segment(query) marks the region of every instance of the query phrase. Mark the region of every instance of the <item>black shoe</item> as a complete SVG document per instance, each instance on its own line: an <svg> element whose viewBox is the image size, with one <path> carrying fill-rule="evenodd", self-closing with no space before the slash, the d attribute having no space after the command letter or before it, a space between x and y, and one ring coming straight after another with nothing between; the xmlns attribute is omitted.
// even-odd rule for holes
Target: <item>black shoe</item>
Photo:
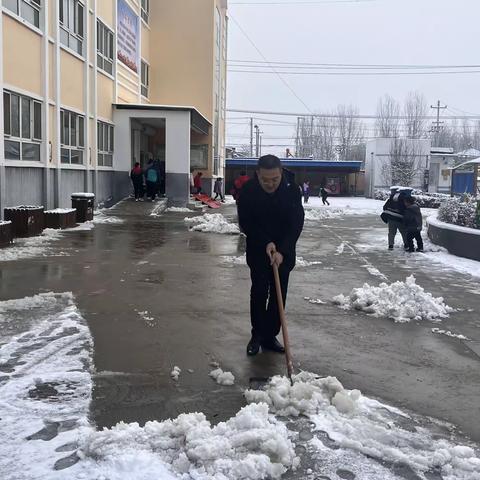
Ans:
<svg viewBox="0 0 480 480"><path fill-rule="evenodd" d="M389 245L388 248L388 250L393 250L394 248L394 246L393 245Z"/></svg>
<svg viewBox="0 0 480 480"><path fill-rule="evenodd" d="M415 251L416 250L412 248L408 248L407 250L406 248L406 252L410 253L414 253Z"/></svg>
<svg viewBox="0 0 480 480"><path fill-rule="evenodd" d="M285 349L275 337L274 336L272 340L262 342L261 346L263 350L267 350L279 353L284 353Z"/></svg>
<svg viewBox="0 0 480 480"><path fill-rule="evenodd" d="M416 251L422 253L424 252L423 248L417 248Z"/></svg>
<svg viewBox="0 0 480 480"><path fill-rule="evenodd" d="M249 356L253 356L258 354L260 347L260 341L257 337L252 337L247 346L247 355Z"/></svg>

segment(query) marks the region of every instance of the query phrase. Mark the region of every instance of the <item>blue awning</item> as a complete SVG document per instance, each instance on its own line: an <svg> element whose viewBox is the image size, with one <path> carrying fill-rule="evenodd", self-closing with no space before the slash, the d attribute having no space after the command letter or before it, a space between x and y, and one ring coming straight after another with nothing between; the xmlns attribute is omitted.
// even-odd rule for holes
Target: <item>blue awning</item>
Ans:
<svg viewBox="0 0 480 480"><path fill-rule="evenodd" d="M362 163L361 161L333 161L304 159L297 159L280 159L283 166L286 167L305 167L315 169L321 169L350 170L359 171ZM243 167L255 167L258 162L258 158L228 158L226 161L226 166L236 167L234 166Z"/></svg>

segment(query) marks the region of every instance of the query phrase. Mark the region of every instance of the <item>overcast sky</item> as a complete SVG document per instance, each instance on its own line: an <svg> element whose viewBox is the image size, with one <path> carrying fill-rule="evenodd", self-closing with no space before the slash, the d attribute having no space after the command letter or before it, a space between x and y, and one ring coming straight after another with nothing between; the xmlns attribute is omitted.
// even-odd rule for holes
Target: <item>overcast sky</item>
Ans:
<svg viewBox="0 0 480 480"><path fill-rule="evenodd" d="M356 3L339 0L319 0L317 5L306 5L307 0L299 0L292 5L259 5L268 2L284 2L289 0L230 0L229 5L230 17L228 55L231 60L264 60L238 27L237 22L269 61L354 64L480 65L480 0L360 0ZM227 108L296 112L323 112L331 110L338 104L355 104L362 114L374 114L379 97L386 93L402 101L409 91L417 90L425 94L427 101L433 104L439 99L450 108L442 114L458 114L462 111L480 113L480 73L448 75L401 75L395 76L347 75L339 76L309 75L282 75L306 106L273 74L230 73L227 88ZM232 113L227 116L230 120L226 143L248 143L250 129L238 118L246 115ZM274 127L267 125L271 121L257 116L256 121L261 127L265 136L283 136L287 139L293 135L293 127ZM289 140L265 138L263 144L284 144ZM269 116L268 119L278 119L295 123L295 118ZM244 2L256 3L256 5L238 5ZM278 153L285 149L272 147ZM292 71L305 71L295 66Z"/></svg>

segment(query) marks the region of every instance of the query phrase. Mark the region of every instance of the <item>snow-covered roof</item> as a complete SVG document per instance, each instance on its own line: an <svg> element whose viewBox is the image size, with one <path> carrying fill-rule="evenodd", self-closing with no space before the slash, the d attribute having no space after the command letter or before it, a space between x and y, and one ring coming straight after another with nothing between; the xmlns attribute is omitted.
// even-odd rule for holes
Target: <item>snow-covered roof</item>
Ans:
<svg viewBox="0 0 480 480"><path fill-rule="evenodd" d="M453 148L445 147L431 147L430 153L433 155L440 154L452 154L454 153L454 149Z"/></svg>
<svg viewBox="0 0 480 480"><path fill-rule="evenodd" d="M459 157L472 157L477 158L475 157L480 157L480 150L474 149L475 148L471 148L467 149L457 153L456 155Z"/></svg>
<svg viewBox="0 0 480 480"><path fill-rule="evenodd" d="M452 170L458 169L458 168L466 166L472 165L472 166L476 164L480 165L480 157L468 161L458 165L452 168Z"/></svg>

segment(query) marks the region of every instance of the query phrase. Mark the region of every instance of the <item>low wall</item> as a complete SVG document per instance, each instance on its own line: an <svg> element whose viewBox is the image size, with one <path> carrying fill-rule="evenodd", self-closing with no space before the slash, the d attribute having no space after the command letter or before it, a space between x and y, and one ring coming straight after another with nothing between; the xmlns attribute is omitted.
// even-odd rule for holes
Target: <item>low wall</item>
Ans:
<svg viewBox="0 0 480 480"><path fill-rule="evenodd" d="M480 261L480 229L474 229L451 224L439 221L435 215L427 218L428 232L428 236L432 242L447 249L452 254L462 257Z"/></svg>

